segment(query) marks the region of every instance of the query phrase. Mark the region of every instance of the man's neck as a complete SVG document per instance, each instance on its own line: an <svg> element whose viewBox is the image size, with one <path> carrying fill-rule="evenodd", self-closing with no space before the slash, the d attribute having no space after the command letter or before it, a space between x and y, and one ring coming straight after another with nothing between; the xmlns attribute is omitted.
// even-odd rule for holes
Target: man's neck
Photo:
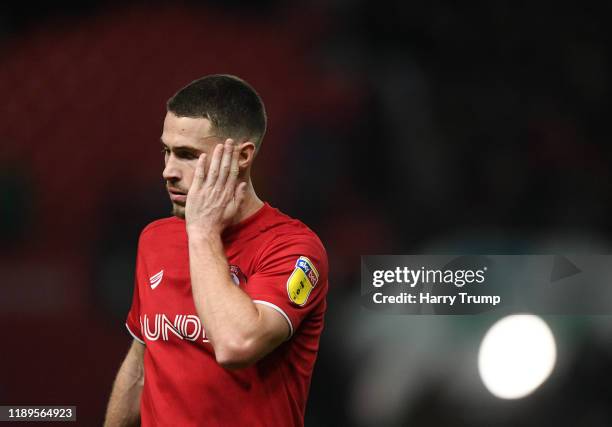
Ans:
<svg viewBox="0 0 612 427"><path fill-rule="evenodd" d="M255 213L264 205L263 201L259 199L253 187L251 182L249 181L247 185L246 193L245 198L241 205L237 214L232 222L232 224L238 223L249 217Z"/></svg>

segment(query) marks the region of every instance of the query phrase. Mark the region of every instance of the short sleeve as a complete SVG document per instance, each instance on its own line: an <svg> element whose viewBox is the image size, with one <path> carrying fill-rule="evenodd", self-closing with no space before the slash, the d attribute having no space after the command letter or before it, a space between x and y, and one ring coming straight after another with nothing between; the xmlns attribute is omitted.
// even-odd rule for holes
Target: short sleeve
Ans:
<svg viewBox="0 0 612 427"><path fill-rule="evenodd" d="M249 277L244 289L255 303L266 305L276 310L286 319L289 324L291 336L299 328L303 320L315 309L325 302L327 291L327 284L328 266L326 253L318 238L314 235L295 236L288 235L275 238L261 253L255 273Z"/></svg>
<svg viewBox="0 0 612 427"><path fill-rule="evenodd" d="M125 324L128 331L132 336L135 339L145 345L141 329L140 314L139 280L143 272L142 260L139 247L138 251L136 265L136 269L132 302Z"/></svg>

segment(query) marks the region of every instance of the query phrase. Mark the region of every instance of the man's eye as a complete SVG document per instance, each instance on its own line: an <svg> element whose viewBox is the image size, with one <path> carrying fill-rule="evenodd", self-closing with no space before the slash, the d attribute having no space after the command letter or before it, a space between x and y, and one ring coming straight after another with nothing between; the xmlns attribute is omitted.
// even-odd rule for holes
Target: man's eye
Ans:
<svg viewBox="0 0 612 427"><path fill-rule="evenodd" d="M198 157L194 154L190 152L181 152L177 153L178 158L179 157L186 160L192 160L197 158Z"/></svg>
<svg viewBox="0 0 612 427"><path fill-rule="evenodd" d="M175 151L175 156L180 159L189 160L193 160L198 158L199 157L195 154L191 152L185 151ZM165 147L161 149L161 153L165 156L169 156L171 153L171 149Z"/></svg>

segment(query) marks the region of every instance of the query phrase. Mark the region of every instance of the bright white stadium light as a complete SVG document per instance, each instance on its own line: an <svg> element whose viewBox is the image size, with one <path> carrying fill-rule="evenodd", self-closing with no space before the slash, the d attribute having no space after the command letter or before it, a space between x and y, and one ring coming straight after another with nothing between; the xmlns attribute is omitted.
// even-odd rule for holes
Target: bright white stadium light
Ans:
<svg viewBox="0 0 612 427"><path fill-rule="evenodd" d="M482 342L479 350L478 365L481 378L488 390L498 398L507 399L517 399L527 396L540 386L551 374L556 361L556 346L554 337L548 325L538 316L522 314L508 316L495 323L487 332Z"/></svg>

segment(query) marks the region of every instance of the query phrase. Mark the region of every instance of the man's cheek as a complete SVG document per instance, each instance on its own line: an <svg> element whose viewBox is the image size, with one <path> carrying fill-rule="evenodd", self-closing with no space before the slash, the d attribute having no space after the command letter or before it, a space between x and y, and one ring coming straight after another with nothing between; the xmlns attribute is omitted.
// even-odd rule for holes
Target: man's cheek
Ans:
<svg viewBox="0 0 612 427"><path fill-rule="evenodd" d="M186 189L189 189L191 186L193 182L193 180L195 176L195 166L191 168L189 168L189 169L185 175L185 182L184 184Z"/></svg>

